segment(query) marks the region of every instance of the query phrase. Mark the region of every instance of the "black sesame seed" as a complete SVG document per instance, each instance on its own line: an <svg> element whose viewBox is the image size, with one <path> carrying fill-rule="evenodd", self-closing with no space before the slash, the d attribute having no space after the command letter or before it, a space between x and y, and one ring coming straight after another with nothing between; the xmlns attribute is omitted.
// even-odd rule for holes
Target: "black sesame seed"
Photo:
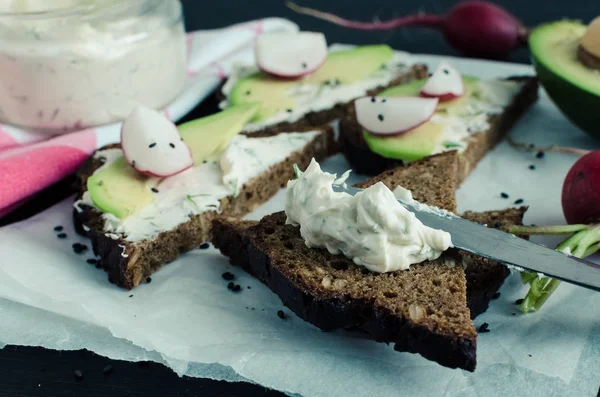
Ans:
<svg viewBox="0 0 600 397"><path fill-rule="evenodd" d="M544 158L545 154L544 152L540 151L538 153L537 151L536 158L540 159Z"/></svg>
<svg viewBox="0 0 600 397"><path fill-rule="evenodd" d="M517 299L515 302L516 305L519 305L523 303L524 299Z"/></svg>
<svg viewBox="0 0 600 397"><path fill-rule="evenodd" d="M522 199L518 199L513 203L517 205L520 204L521 204L525 201Z"/></svg>
<svg viewBox="0 0 600 397"><path fill-rule="evenodd" d="M232 289L233 292L239 292L241 290L241 286L236 284Z"/></svg>
<svg viewBox="0 0 600 397"><path fill-rule="evenodd" d="M207 163L207 160L203 160L203 164Z"/></svg>
<svg viewBox="0 0 600 397"><path fill-rule="evenodd" d="M451 72L447 69L443 69L444 74L448 74Z"/></svg>
<svg viewBox="0 0 600 397"><path fill-rule="evenodd" d="M149 148L152 148L156 146L156 143L151 143L149 146Z"/></svg>
<svg viewBox="0 0 600 397"><path fill-rule="evenodd" d="M87 245L83 244L76 243L71 246L72 248L73 246L73 250L76 254L80 254L86 251L87 251Z"/></svg>
<svg viewBox="0 0 600 397"><path fill-rule="evenodd" d="M371 102L374 103L376 102L376 97L374 96L372 97L371 98Z"/></svg>
<svg viewBox="0 0 600 397"><path fill-rule="evenodd" d="M96 184L99 186L103 186L104 182L101 180Z"/></svg>
<svg viewBox="0 0 600 397"><path fill-rule="evenodd" d="M200 249L208 249L210 246L211 245L207 242L203 243L202 243L199 248Z"/></svg>
<svg viewBox="0 0 600 397"><path fill-rule="evenodd" d="M536 146L532 143L530 145L529 143L529 148L532 149Z"/></svg>
<svg viewBox="0 0 600 397"><path fill-rule="evenodd" d="M155 193L159 193L159 190L157 188L153 187L152 186L151 191Z"/></svg>
<svg viewBox="0 0 600 397"><path fill-rule="evenodd" d="M287 111L285 112L292 113L293 111L293 109L289 108L285 110Z"/></svg>
<svg viewBox="0 0 600 397"><path fill-rule="evenodd" d="M171 148L175 148L175 144L171 143L169 143L169 145Z"/></svg>
<svg viewBox="0 0 600 397"><path fill-rule="evenodd" d="M180 140L183 141L184 141L183 137L181 137Z"/></svg>
<svg viewBox="0 0 600 397"><path fill-rule="evenodd" d="M231 290L234 288L235 284L233 282L229 282L227 286L228 289Z"/></svg>
<svg viewBox="0 0 600 397"><path fill-rule="evenodd" d="M110 365L108 365L104 367L103 372L104 374L108 374L112 372L113 371L113 367Z"/></svg>
<svg viewBox="0 0 600 397"><path fill-rule="evenodd" d="M429 74L428 72L428 77L431 77L432 75L431 71Z"/></svg>
<svg viewBox="0 0 600 397"><path fill-rule="evenodd" d="M76 379L79 380L83 379L83 374L82 370L78 369L77 369L73 371L73 374Z"/></svg>
<svg viewBox="0 0 600 397"><path fill-rule="evenodd" d="M380 115L379 113L378 118L380 121L384 121L384 117L381 113Z"/></svg>
<svg viewBox="0 0 600 397"><path fill-rule="evenodd" d="M249 90L248 89L245 93L245 95L251 95L251 91Z"/></svg>
<svg viewBox="0 0 600 397"><path fill-rule="evenodd" d="M531 170L535 170L536 168L536 166L532 164L530 165L529 166L530 171Z"/></svg>
<svg viewBox="0 0 600 397"><path fill-rule="evenodd" d="M381 99L383 100L380 102L385 103L387 102L387 99L383 98L385 99Z"/></svg>
<svg viewBox="0 0 600 397"><path fill-rule="evenodd" d="M98 260L93 258L89 258L91 259L87 259L86 262L91 265L96 265L98 262Z"/></svg>
<svg viewBox="0 0 600 397"><path fill-rule="evenodd" d="M335 85L341 85L342 83L340 79L336 78L335 81L334 79Z"/></svg>
<svg viewBox="0 0 600 397"><path fill-rule="evenodd" d="M478 331L479 333L483 333L490 332L489 327L488 329L489 325L487 322L485 322L479 327Z"/></svg>
<svg viewBox="0 0 600 397"><path fill-rule="evenodd" d="M501 225L501 223L499 222L495 222L494 226L495 228L499 228Z"/></svg>
<svg viewBox="0 0 600 397"><path fill-rule="evenodd" d="M493 301L494 300L498 299L501 295L501 293L500 292L496 292L492 297Z"/></svg>
<svg viewBox="0 0 600 397"><path fill-rule="evenodd" d="M135 295L132 294L128 296L130 297L128 298L131 298Z"/></svg>
<svg viewBox="0 0 600 397"><path fill-rule="evenodd" d="M507 193L503 192L502 191L501 196L502 198L507 199L509 198L509 195Z"/></svg>
<svg viewBox="0 0 600 397"><path fill-rule="evenodd" d="M222 278L225 280L230 281L234 279L235 278L234 274L233 274L229 272L225 272L222 274Z"/></svg>
<svg viewBox="0 0 600 397"><path fill-rule="evenodd" d="M135 167L136 162L135 161L135 160L131 162L131 166L134 167Z"/></svg>
<svg viewBox="0 0 600 397"><path fill-rule="evenodd" d="M55 226L54 229L54 231L59 232L64 230L64 227L59 225L60 226Z"/></svg>
<svg viewBox="0 0 600 397"><path fill-rule="evenodd" d="M284 319L285 321L286 317L286 316L284 312L282 311L284 310L280 310L277 312L277 316L281 319Z"/></svg>
<svg viewBox="0 0 600 397"><path fill-rule="evenodd" d="M514 312L512 312L511 315L514 316L517 314Z"/></svg>
<svg viewBox="0 0 600 397"><path fill-rule="evenodd" d="M302 68L305 69L308 67L308 66L306 62L302 62Z"/></svg>
<svg viewBox="0 0 600 397"><path fill-rule="evenodd" d="M152 279L153 278L149 277L146 279L146 283L151 283Z"/></svg>
<svg viewBox="0 0 600 397"><path fill-rule="evenodd" d="M65 233L61 233L56 236L60 239L65 239L67 238L67 234Z"/></svg>
<svg viewBox="0 0 600 397"><path fill-rule="evenodd" d="M247 289L251 289L251 286L247 286Z"/></svg>

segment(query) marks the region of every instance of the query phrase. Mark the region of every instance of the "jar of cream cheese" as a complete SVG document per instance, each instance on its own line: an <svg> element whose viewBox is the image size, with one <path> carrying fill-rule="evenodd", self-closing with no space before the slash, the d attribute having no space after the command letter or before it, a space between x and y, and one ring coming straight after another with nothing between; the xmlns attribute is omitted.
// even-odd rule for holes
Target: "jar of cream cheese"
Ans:
<svg viewBox="0 0 600 397"><path fill-rule="evenodd" d="M169 104L182 90L186 77L186 41L180 0L3 0L0 5L0 122L55 134L122 120L138 105L159 109Z"/></svg>

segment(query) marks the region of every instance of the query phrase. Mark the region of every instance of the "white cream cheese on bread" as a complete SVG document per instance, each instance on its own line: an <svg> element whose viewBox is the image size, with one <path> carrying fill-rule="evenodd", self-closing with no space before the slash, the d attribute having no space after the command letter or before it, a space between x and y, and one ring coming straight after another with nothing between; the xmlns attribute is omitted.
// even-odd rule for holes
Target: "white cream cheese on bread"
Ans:
<svg viewBox="0 0 600 397"><path fill-rule="evenodd" d="M475 133L484 131L490 128L490 116L501 114L512 102L522 87L522 83L508 80L480 80L477 85L472 95L465 101L464 105L450 108L444 111L437 111L430 121L445 125L442 138L436 146L431 155L450 150L458 150L462 152L467 147L470 136Z"/></svg>
<svg viewBox="0 0 600 397"><path fill-rule="evenodd" d="M108 213L102 215L105 222L105 233L124 237L128 241L134 242L154 237L159 233L170 230L187 221L193 216L209 211L219 212L220 200L228 196L236 196L242 186L249 181L265 172L271 167L283 161L294 152L299 151L312 141L322 130L300 133L288 133L262 138L251 138L241 135L235 136L224 151L214 158L168 178L148 178L148 186L156 189L153 202L142 210L122 219ZM96 152L95 157L106 159L103 165L94 172L99 172L122 155L121 149L107 149ZM97 208L87 190L81 199L75 203L75 208L81 210L80 206L85 205Z"/></svg>
<svg viewBox="0 0 600 397"><path fill-rule="evenodd" d="M305 117L308 113L331 109L339 104L344 104L364 95L370 90L387 85L400 76L408 71L413 63L411 55L405 52L394 51L392 58L387 62L385 67L375 72L371 77L352 84L338 84L320 85L303 83L301 79L289 90L288 95L296 100L296 107L278 113L261 121L247 124L242 131L249 132L258 131L270 126L285 122L293 123ZM227 99L236 83L248 76L259 71L258 67L251 65L236 65L226 83L222 88L222 92ZM220 105L223 110L230 105L226 98ZM333 46L332 51L346 49L348 48L344 46Z"/></svg>
<svg viewBox="0 0 600 397"><path fill-rule="evenodd" d="M381 182L377 183L354 196L333 190L333 184L343 184L347 177L347 173L338 179L336 175L321 171L319 164L314 159L305 172L298 172L298 178L288 182L286 204L287 223L300 227L300 233L308 247L326 248L332 254L342 254L348 258L374 272L390 272L407 269L413 264L436 259L446 250L452 247L450 234L444 231L430 228L422 224L415 215L399 203L397 199L410 197L406 190L398 190L398 198Z"/></svg>

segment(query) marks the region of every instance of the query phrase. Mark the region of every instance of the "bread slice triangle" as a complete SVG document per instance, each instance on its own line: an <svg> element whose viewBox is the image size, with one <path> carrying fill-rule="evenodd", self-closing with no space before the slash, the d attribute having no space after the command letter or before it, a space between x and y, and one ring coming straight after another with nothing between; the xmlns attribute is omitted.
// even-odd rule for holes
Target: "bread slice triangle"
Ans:
<svg viewBox="0 0 600 397"><path fill-rule="evenodd" d="M383 274L370 272L341 255L332 255L327 250L307 248L297 227L285 224L286 216L282 211L265 217L259 222L241 221L220 217L213 221L213 243L235 265L239 265L262 281L280 297L285 305L300 317L326 331L344 328L358 328L365 332L374 340L393 344L396 350L417 353L444 366L474 371L476 363L476 334L468 305L467 279L464 268L464 255L457 251L449 251L437 260L411 266L409 270ZM454 196L458 181L458 159L455 152L447 152L415 162L406 167L390 170L357 186L366 187L379 181L392 188L401 185L412 190L416 200L452 211L457 210ZM520 223L523 210L512 210L468 215L481 221L497 219L497 227L506 227L510 223ZM472 280L487 280L483 271L476 271ZM489 277L493 281L499 281L497 289L506 276L504 269L500 276ZM474 269L481 263L478 257L468 257ZM492 270L502 266L489 261L485 267ZM488 293L488 286L480 286Z"/></svg>

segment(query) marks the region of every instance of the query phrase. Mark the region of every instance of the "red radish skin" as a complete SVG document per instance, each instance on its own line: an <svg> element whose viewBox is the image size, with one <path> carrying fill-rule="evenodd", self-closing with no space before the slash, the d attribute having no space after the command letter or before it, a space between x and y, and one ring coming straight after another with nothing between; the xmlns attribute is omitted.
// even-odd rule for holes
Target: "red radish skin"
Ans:
<svg viewBox="0 0 600 397"><path fill-rule="evenodd" d="M437 95L431 95L429 94L424 92L420 92L420 96L427 98L438 98L439 102L445 102L453 100L462 96L463 95L457 95L450 93L439 96Z"/></svg>
<svg viewBox="0 0 600 397"><path fill-rule="evenodd" d="M600 151L593 151L583 156L572 166L567 175L564 182L562 192L562 206L565 217L569 224L587 224L600 222Z"/></svg>
<svg viewBox="0 0 600 397"><path fill-rule="evenodd" d="M485 1L464 1L451 8L446 16L437 15L421 14L406 16L383 22L365 22L353 21L341 18L333 14L299 6L292 2L287 3L288 7L299 13L309 15L349 28L363 30L387 30L410 26L421 26L441 30L448 43L465 55L474 57L493 58L505 58L515 49L527 44L527 30L520 21L504 9L492 3Z"/></svg>
<svg viewBox="0 0 600 397"><path fill-rule="evenodd" d="M321 63L312 68L308 69L302 73L298 74L283 74L264 66L260 64L257 64L258 68L262 71L273 76L283 79L287 79L292 80L300 78L312 73L319 69L325 62L327 59L326 57Z"/></svg>

